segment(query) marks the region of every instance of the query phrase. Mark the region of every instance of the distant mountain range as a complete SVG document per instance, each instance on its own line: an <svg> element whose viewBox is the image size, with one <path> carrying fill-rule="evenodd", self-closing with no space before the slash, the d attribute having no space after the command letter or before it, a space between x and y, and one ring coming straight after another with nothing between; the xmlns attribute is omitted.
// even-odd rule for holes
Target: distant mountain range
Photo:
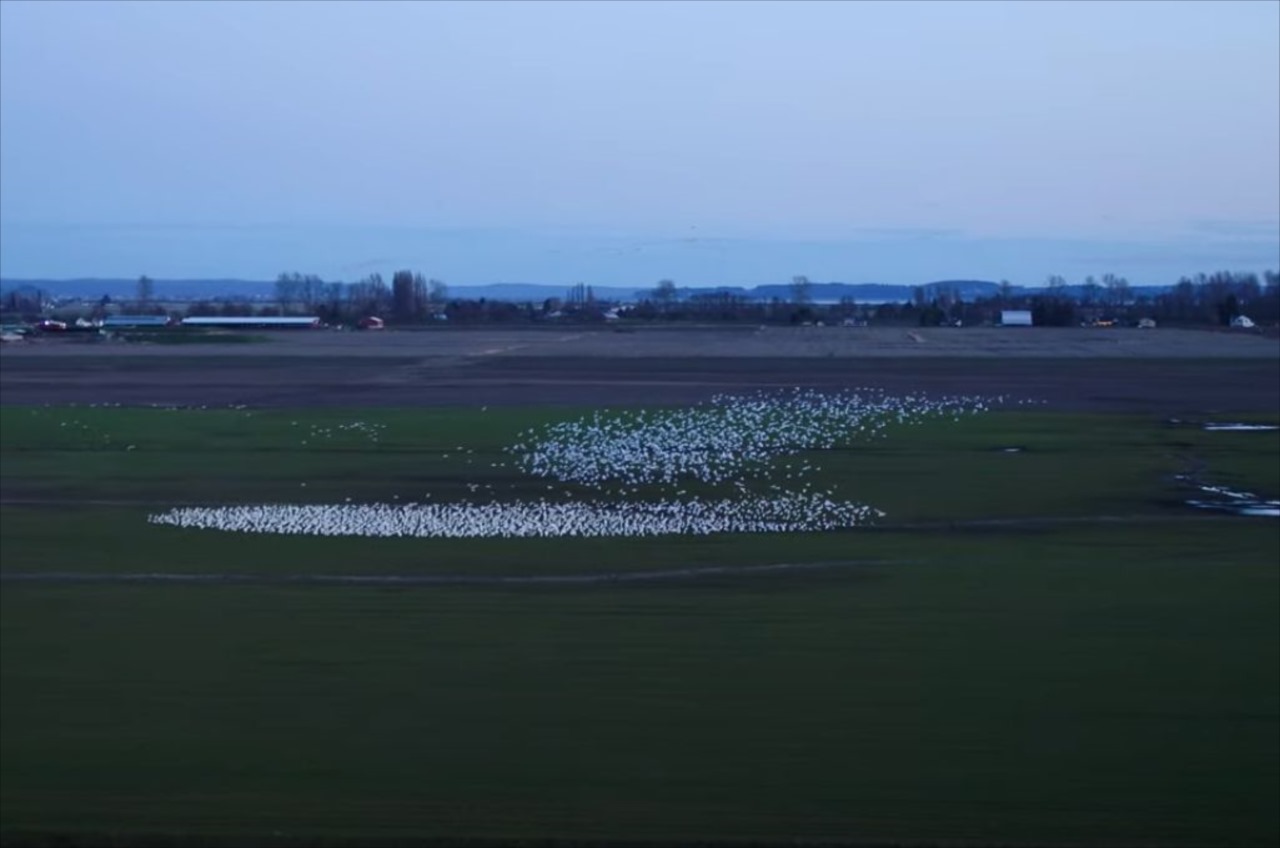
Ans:
<svg viewBox="0 0 1280 848"><path fill-rule="evenodd" d="M206 300L230 298L271 300L275 292L275 281L220 279L171 280L155 279L153 296L159 300ZM80 298L97 300L107 294L114 300L131 299L135 296L137 280L86 278L66 280L0 279L0 293L24 287L42 290L57 298ZM904 302L914 299L917 286L872 283L812 282L808 295L814 303L835 303L847 298L863 303ZM569 290L565 286L531 283L498 283L482 286L449 286L450 298L542 303L549 298L565 298ZM678 287L677 292L681 299L717 293L729 293L756 301L791 300L792 288L788 283L747 287ZM975 280L944 280L921 284L929 297L944 290L969 301L998 294L1000 286L997 282ZM634 302L650 296L652 288L639 289L593 285L593 294L599 301ZM1040 287L1011 286L1016 294L1033 294L1044 290ZM1156 293L1167 290L1167 286L1133 287L1145 293ZM1067 286L1064 292L1079 298L1083 286Z"/></svg>

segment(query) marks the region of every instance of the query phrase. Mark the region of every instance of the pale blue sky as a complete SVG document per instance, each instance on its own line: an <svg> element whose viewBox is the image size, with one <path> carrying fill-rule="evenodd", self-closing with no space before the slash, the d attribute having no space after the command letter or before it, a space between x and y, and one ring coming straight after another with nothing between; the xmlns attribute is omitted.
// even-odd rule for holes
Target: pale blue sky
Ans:
<svg viewBox="0 0 1280 848"><path fill-rule="evenodd" d="M407 264L463 285L508 280L559 282L589 275L601 284L642 284L657 274L694 284L774 282L793 273L852 281L916 282L912 275L1044 278L1096 254L1112 264L1081 271L1147 275L1280 266L1280 1L906 2L504 2L112 2L0 1L0 275L11 277L125 276L270 278L289 268L341 279ZM636 258L655 247L669 267Z"/></svg>

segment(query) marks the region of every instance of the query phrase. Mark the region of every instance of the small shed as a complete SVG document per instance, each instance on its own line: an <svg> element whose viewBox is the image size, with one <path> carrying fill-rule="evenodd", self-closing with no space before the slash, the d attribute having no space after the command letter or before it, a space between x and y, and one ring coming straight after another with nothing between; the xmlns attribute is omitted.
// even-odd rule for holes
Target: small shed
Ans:
<svg viewBox="0 0 1280 848"><path fill-rule="evenodd" d="M1000 326L1032 326L1032 314L1030 310L1002 310L1000 314Z"/></svg>
<svg viewBox="0 0 1280 848"><path fill-rule="evenodd" d="M381 318L374 316L370 316L360 319L357 326L361 329L370 330L377 330L384 329L385 324Z"/></svg>
<svg viewBox="0 0 1280 848"><path fill-rule="evenodd" d="M1251 319L1244 315L1238 315L1231 320L1230 326L1234 328L1252 328L1256 326L1255 323Z"/></svg>

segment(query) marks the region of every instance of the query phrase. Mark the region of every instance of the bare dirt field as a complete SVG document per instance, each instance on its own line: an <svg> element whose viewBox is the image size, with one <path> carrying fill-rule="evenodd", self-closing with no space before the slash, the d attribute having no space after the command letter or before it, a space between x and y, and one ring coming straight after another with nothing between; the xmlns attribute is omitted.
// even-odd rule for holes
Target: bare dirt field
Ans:
<svg viewBox="0 0 1280 848"><path fill-rule="evenodd" d="M565 404L620 405L696 402L720 392L784 387L877 388L897 392L1002 394L1044 401L1057 408L1157 412L1274 412L1280 408L1280 339L1258 334L1184 330L993 328L934 329L870 328L646 328L631 333L612 328L442 329L361 333L302 331L272 333L264 343L181 345L90 343L70 338L6 345L0 357L0 404L84 403L286 406L400 406Z"/></svg>
<svg viewBox="0 0 1280 848"><path fill-rule="evenodd" d="M210 353L218 356L465 357L503 356L608 357L898 358L902 357L1063 358L1280 358L1280 336L1263 332L1172 329L1145 330L1110 328L977 328L670 326L632 328L601 326L545 326L504 329L480 328L437 328L370 332L304 331L253 331L263 343L181 345L90 343L83 337L48 336L33 342L6 345L1 356L81 356L88 352L97 357L172 356L186 352Z"/></svg>

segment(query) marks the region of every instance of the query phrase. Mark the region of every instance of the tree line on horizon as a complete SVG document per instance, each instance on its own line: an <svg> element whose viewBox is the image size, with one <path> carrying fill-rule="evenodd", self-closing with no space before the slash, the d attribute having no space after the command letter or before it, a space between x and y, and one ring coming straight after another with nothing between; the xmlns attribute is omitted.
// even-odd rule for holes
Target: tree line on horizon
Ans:
<svg viewBox="0 0 1280 848"><path fill-rule="evenodd" d="M686 291L683 295L673 280L663 279L620 315L630 320L771 323L860 322L928 326L989 323L1004 309L1029 309L1037 326L1068 326L1100 318L1131 323L1145 317L1163 324L1191 326L1225 325L1242 313L1261 324L1280 324L1280 272L1269 270L1262 275L1225 271L1182 278L1170 288L1153 293L1130 285L1126 279L1109 273L1072 286L1060 275L1049 276L1040 290L1025 291L1003 280L992 296L967 298L952 284L916 286L909 301L869 304L846 298L837 303L814 303L812 282L802 274L792 278L786 296L760 301L731 290ZM255 305L238 298L201 300L186 307L184 316L261 316L314 315L327 324L353 323L371 314L398 325L423 324L444 319L454 323L515 323L548 319L588 322L605 320L606 314L618 315L617 304L596 297L591 286L578 283L562 297L522 303L484 299L450 298L447 284L414 271L395 271L388 286L381 274L373 273L354 283L326 282L317 276L288 271L276 278L273 303ZM145 275L138 280L134 300L117 305L105 296L88 317L99 317L122 308L139 314L171 314L155 296L154 282ZM48 296L37 290L16 289L0 298L0 313L33 316L44 311Z"/></svg>

